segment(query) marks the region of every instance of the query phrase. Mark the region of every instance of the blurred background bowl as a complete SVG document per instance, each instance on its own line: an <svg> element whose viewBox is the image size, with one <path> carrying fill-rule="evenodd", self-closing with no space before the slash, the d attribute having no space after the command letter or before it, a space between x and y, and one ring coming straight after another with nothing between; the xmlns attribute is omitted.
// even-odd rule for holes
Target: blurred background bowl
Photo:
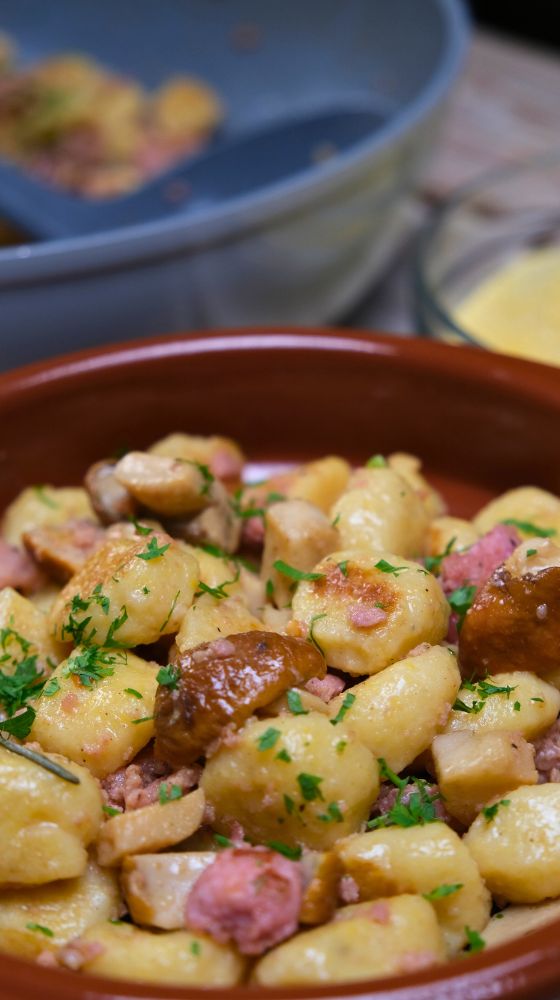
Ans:
<svg viewBox="0 0 560 1000"><path fill-rule="evenodd" d="M560 152L559 148L529 160L490 172L457 192L438 213L419 241L415 272L415 310L418 331L452 343L471 344L560 365ZM491 280L494 288L475 309L467 303L474 292L490 289ZM493 279L503 280L504 275L509 279L507 285L496 285Z"/></svg>
<svg viewBox="0 0 560 1000"><path fill-rule="evenodd" d="M1 369L78 347L187 328L275 322L317 323L338 319L369 289L403 234L406 217L403 206L433 148L444 101L460 67L469 35L462 0L310 0L267 5L257 0L118 0L62 0L46 5L40 0L0 0L0 28L15 40L25 63L69 50L86 53L152 87L179 70L194 74L213 85L226 103L225 135L235 136L292 116L302 117L330 109L369 109L376 121L371 133L341 152L313 148L305 166L255 190L242 190L218 204L209 191L206 204L180 210L175 217L83 237L0 248Z"/></svg>

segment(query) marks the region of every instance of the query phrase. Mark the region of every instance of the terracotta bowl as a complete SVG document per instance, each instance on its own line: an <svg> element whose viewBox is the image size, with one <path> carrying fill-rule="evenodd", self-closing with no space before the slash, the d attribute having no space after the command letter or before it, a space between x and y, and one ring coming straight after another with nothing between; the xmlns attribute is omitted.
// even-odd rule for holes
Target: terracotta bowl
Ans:
<svg viewBox="0 0 560 1000"><path fill-rule="evenodd" d="M202 433L223 432L239 439L257 465L298 460L334 451L357 461L377 452L405 449L421 455L434 482L443 489L455 512L468 516L494 492L530 482L560 493L560 370L469 349L367 334L279 329L262 331L233 331L133 343L48 361L0 376L0 508L26 484L50 482L56 485L78 482L90 462L125 446L142 446L175 428ZM354 997L394 1000L481 1000L492 998L547 998L560 995L560 926L560 921L504 946L432 971L369 983L266 991L270 998L328 997L332 1000ZM203 990L143 986L54 971L4 956L0 960L0 1000L119 1000L123 998L232 1000L246 995L246 990Z"/></svg>

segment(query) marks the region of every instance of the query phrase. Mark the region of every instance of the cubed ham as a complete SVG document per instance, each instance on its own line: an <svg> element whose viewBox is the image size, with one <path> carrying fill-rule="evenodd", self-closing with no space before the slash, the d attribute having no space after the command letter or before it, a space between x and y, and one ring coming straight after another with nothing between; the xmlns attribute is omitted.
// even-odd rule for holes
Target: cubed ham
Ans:
<svg viewBox="0 0 560 1000"><path fill-rule="evenodd" d="M512 553L522 540L515 527L498 524L465 551L451 553L442 560L440 574L440 581L446 595L465 585L473 585L478 588L487 581L492 574Z"/></svg>
<svg viewBox="0 0 560 1000"><path fill-rule="evenodd" d="M300 863L292 861L273 851L263 847L229 848L217 855L216 859L198 878L187 898L185 920L187 928L208 933L220 943L234 942L243 954L258 955L293 934L297 929L303 889L303 877Z"/></svg>
<svg viewBox="0 0 560 1000"><path fill-rule="evenodd" d="M158 802L161 785L180 787L182 793L187 792L197 785L200 777L201 768L195 765L174 771L170 765L155 758L152 751L148 749L143 751L131 764L118 770L104 778L101 783L106 804L113 808L132 810Z"/></svg>
<svg viewBox="0 0 560 1000"><path fill-rule="evenodd" d="M535 763L539 776L539 783L552 782L560 782L560 719L557 719L550 729L539 739L534 742L535 752Z"/></svg>
<svg viewBox="0 0 560 1000"><path fill-rule="evenodd" d="M342 679L333 673L327 672L324 678L313 678L306 682L305 687L307 691L319 698L326 703L330 702L332 699L343 691L345 687L345 683Z"/></svg>
<svg viewBox="0 0 560 1000"><path fill-rule="evenodd" d="M44 586L46 581L44 576L28 553L0 539L0 588L11 587L25 594L31 594L36 592Z"/></svg>

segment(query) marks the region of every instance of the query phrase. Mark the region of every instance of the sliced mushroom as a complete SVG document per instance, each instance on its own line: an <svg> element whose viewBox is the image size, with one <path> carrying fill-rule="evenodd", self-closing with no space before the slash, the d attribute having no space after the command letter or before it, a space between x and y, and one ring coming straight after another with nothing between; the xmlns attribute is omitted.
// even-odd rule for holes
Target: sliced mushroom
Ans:
<svg viewBox="0 0 560 1000"><path fill-rule="evenodd" d="M175 684L158 686L155 708L156 755L174 764L193 763L213 741L219 738L227 727L239 728L255 711L271 702L289 688L303 683L312 677L325 675L326 666L322 655L309 642L268 632L251 631L204 643L177 656L174 664L179 672Z"/></svg>
<svg viewBox="0 0 560 1000"><path fill-rule="evenodd" d="M40 567L54 580L61 583L67 582L74 574L80 570L88 558L103 541L106 532L98 525L86 519L71 519L62 524L42 525L23 533L22 539L26 548Z"/></svg>
<svg viewBox="0 0 560 1000"><path fill-rule="evenodd" d="M115 475L116 460L103 460L92 465L88 470L85 477L84 483L94 509L102 522L106 524L111 524L135 515L136 509L136 502L130 492L119 481Z"/></svg>
<svg viewBox="0 0 560 1000"><path fill-rule="evenodd" d="M528 670L544 675L557 665L560 645L560 548L547 539L531 539L522 543L479 591L465 617L459 638L459 663L465 675L493 673L501 671Z"/></svg>
<svg viewBox="0 0 560 1000"><path fill-rule="evenodd" d="M115 475L119 483L126 488L141 505L163 517L174 518L193 516L213 503L216 481L205 465L186 459L175 459L133 450L124 456L115 467Z"/></svg>
<svg viewBox="0 0 560 1000"><path fill-rule="evenodd" d="M236 515L230 503L228 494L224 486L216 480L212 485L210 498L212 503L190 520L172 521L166 522L166 527L170 534L183 539L195 545L211 544L228 553L234 553L239 546L241 534L241 521Z"/></svg>

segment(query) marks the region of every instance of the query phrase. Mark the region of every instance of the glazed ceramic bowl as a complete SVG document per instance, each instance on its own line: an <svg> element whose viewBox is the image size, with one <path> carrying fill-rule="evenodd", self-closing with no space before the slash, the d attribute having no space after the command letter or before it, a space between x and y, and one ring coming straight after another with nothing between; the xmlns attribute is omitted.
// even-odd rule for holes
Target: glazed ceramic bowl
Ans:
<svg viewBox="0 0 560 1000"><path fill-rule="evenodd" d="M175 428L197 433L225 433L239 439L257 468L334 452L358 461L373 453L405 448L423 457L430 477L443 490L455 512L467 516L497 491L530 482L560 493L560 372L531 363L431 342L348 332L268 329L260 331L235 331L140 342L70 356L0 375L0 508L28 483L77 483L90 462L125 445L140 447ZM314 997L381 1000L541 1000L560 996L560 921L508 944L435 970L367 983L258 991L259 998L294 1000ZM234 989L210 991L151 986L105 980L47 969L2 955L0 959L0 1000L132 1000L240 1000L258 993Z"/></svg>
<svg viewBox="0 0 560 1000"><path fill-rule="evenodd" d="M469 37L463 0L284 0L281 4L259 0L78 0L0 0L0 27L20 46L23 63L64 51L83 52L151 87L177 73L190 72L210 82L226 102L226 117L220 138L226 143L288 121L302 122L326 112L367 112L370 125L353 141L335 143L328 130L294 130L290 140L261 147L261 155L240 164L233 145L229 171L202 169L183 208L173 215L89 235L0 249L0 370L59 353L133 337L217 326L272 323L323 323L343 315L371 286L408 226L407 198L434 149L444 102L461 66Z"/></svg>

